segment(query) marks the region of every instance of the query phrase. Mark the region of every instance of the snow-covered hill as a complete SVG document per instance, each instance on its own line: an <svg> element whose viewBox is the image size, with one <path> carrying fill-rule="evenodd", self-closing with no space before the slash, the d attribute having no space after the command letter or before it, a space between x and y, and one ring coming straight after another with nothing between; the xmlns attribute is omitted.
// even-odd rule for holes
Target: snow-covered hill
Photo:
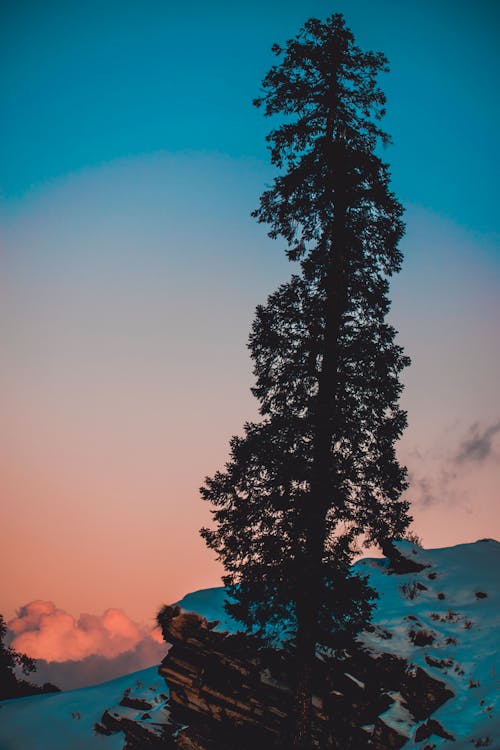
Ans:
<svg viewBox="0 0 500 750"><path fill-rule="evenodd" d="M493 540L484 540L471 544L464 544L449 548L422 550L403 542L398 545L403 553L428 566L418 574L388 575L386 560L361 560L356 567L368 574L380 597L374 619L377 627L373 633L365 635L364 641L373 650L381 650L402 656L434 677L443 681L455 695L432 715L456 741L446 740L433 735L429 739L436 748L452 747L456 750L478 747L500 748L500 544ZM426 742L408 742L404 749L425 747ZM405 715L402 710L399 715L386 716L387 722L396 722ZM393 636L387 639L384 630Z"/></svg>
<svg viewBox="0 0 500 750"><path fill-rule="evenodd" d="M363 635L364 645L375 654L389 653L406 658L411 669L421 667L455 694L433 714L431 721L416 721L396 694L394 703L382 718L387 724L408 737L404 750L473 750L476 746L500 750L500 671L499 648L500 620L500 544L493 540L483 540L476 543L425 551L407 542L398 542L397 549L407 558L425 567L414 573L394 573L387 559L364 559L355 564L356 569L369 577L370 583L379 593L372 631ZM0 750L69 750L116 749L124 747L124 735L120 732L105 737L94 729L105 709L118 720L124 717L153 726L167 720L165 684L153 668L96 687L0 703ZM235 632L238 626L223 612L224 589L216 588L191 593L178 603L184 610L196 612L210 620L220 619L219 629ZM119 705L125 693L151 704L152 711Z"/></svg>
<svg viewBox="0 0 500 750"><path fill-rule="evenodd" d="M398 699L383 718L386 723L409 738L404 750L450 748L461 750L484 747L500 750L500 543L490 538L473 543L427 551L403 540L395 545L403 556L426 567L417 573L396 574L391 571L389 562L386 558L362 559L354 565L356 571L369 577L369 584L380 594L373 619L374 632L364 634L363 642L373 653L384 652L404 657L410 664L423 669L431 676L444 683L455 695L436 711L432 717L454 741L432 734L418 742L413 741L419 726ZM221 619L219 629L235 632L238 625L223 611L224 589L206 589L188 595L178 603L185 610L194 611L210 620ZM421 734L426 734L425 722L421 722Z"/></svg>
<svg viewBox="0 0 500 750"><path fill-rule="evenodd" d="M153 733L168 720L168 712L166 708L167 692L165 682L158 674L155 666L100 685L69 691L0 702L0 750L123 750L124 736L122 732L105 735L98 728L105 710L118 722L125 718L148 725ZM142 718L149 713L149 718Z"/></svg>

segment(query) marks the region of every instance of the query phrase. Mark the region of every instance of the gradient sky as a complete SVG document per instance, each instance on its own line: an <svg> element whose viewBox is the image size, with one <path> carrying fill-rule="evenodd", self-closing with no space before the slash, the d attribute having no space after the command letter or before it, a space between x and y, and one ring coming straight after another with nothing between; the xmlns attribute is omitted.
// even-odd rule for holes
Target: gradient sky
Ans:
<svg viewBox="0 0 500 750"><path fill-rule="evenodd" d="M3 2L0 20L0 241L0 409L0 525L3 580L0 610L7 617L30 600L50 600L73 615L119 607L135 619L150 620L160 605L195 589L218 584L220 571L197 534L209 515L197 492L203 479L225 463L229 437L257 412L249 391L252 380L246 342L254 309L291 271L280 242L272 242L249 215L272 176L264 138L271 125L250 105L273 58L269 47L294 35L307 18L343 11L361 47L384 50L393 68L381 83L388 94L387 128L395 140L386 155L392 169L394 190L406 207L405 268L392 285L393 319L413 363L405 378L410 425L399 450L410 471L415 529L429 547L500 536L498 505L500 436L498 319L500 254L498 201L499 57L497 50L500 10L498 2L453 0L313 2L197 2L89 0L85 2Z"/></svg>

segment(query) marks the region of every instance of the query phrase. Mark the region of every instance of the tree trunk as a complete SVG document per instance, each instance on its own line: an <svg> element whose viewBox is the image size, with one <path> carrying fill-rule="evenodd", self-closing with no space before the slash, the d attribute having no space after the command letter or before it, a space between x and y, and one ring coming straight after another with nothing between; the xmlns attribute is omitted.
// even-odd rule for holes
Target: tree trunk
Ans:
<svg viewBox="0 0 500 750"><path fill-rule="evenodd" d="M305 539L305 548L301 563L302 569L299 573L299 593L296 603L297 625L296 659L297 669L295 730L294 743L295 750L309 750L313 747L312 734L312 705L313 669L318 637L318 620L322 596L322 564L326 534L326 514L332 503L332 495L335 491L335 468L331 456L332 444L336 433L337 409L336 398L338 382L339 335L347 298L346 271L347 260L345 186L339 177L342 154L337 152L335 160L338 171L332 189L335 211L331 234L326 240L329 245L329 264L325 282L326 292L325 322L322 365L318 378L318 390L316 403L315 426L314 463L309 502L302 507L302 528ZM344 498L336 498L337 507L342 507Z"/></svg>
<svg viewBox="0 0 500 750"><path fill-rule="evenodd" d="M302 643L297 647L296 662L297 669L295 699L295 726L293 747L297 750L311 750L312 746L312 667L313 654L311 646L314 646L311 638L306 638L304 632L301 639Z"/></svg>
<svg viewBox="0 0 500 750"><path fill-rule="evenodd" d="M317 638L317 618L319 603L318 597L314 593L314 583L308 570L306 569L302 578L302 589L303 595L297 603L296 669L294 742L293 746L295 750L309 750L313 747L312 740L312 711L313 669Z"/></svg>

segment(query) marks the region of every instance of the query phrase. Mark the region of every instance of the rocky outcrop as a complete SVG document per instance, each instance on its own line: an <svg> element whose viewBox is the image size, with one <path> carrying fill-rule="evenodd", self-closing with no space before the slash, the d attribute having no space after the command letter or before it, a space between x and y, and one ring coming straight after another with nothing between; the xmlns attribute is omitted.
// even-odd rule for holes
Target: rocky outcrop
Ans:
<svg viewBox="0 0 500 750"><path fill-rule="evenodd" d="M166 692L159 692L140 683L136 683L135 687L126 689L117 705L105 709L99 722L94 725L94 733L108 735L123 733L125 740L123 750L164 750L175 747L175 736L180 727L171 719L168 707L168 697Z"/></svg>
<svg viewBox="0 0 500 750"><path fill-rule="evenodd" d="M164 637L172 646L159 671L169 685L172 714L179 723L189 725L179 739L180 747L206 748L241 747L280 747L279 742L286 725L292 698L291 689L286 678L286 659L284 653L270 649L263 653L259 653L253 638L214 631L214 624L194 614L181 612L178 607L165 607L162 613L162 625Z"/></svg>
<svg viewBox="0 0 500 750"><path fill-rule="evenodd" d="M382 546L383 555L389 560L389 566L388 571L399 575L403 574L420 572L425 569L427 565L412 559L409 555L405 555L391 542L385 542Z"/></svg>
<svg viewBox="0 0 500 750"><path fill-rule="evenodd" d="M415 734L415 741L419 742L432 736L433 735L449 740L454 741L454 736L447 732L438 721L434 719L430 719L422 725L417 730Z"/></svg>
<svg viewBox="0 0 500 750"><path fill-rule="evenodd" d="M384 722L384 720L379 717L375 722L369 747L373 748L374 747L380 750L398 750L404 746L408 738Z"/></svg>
<svg viewBox="0 0 500 750"><path fill-rule="evenodd" d="M253 637L217 632L214 624L193 613L182 612L178 607L164 607L160 618L164 636L172 648L158 670L170 688L170 711L177 725L186 725L177 735L176 746L190 750L223 750L288 747L293 703L292 653L270 649L259 649ZM375 656L359 648L340 658L317 658L314 666L313 731L315 744L324 750L328 748L384 750L403 747L409 735L389 722L391 708L397 704L416 723L424 720L452 694L444 685L420 669L410 669L404 659L386 654Z"/></svg>

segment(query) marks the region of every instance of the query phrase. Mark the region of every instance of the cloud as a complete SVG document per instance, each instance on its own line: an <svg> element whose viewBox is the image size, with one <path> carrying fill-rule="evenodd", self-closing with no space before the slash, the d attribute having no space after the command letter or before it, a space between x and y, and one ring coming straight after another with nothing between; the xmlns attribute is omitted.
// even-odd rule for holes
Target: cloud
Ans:
<svg viewBox="0 0 500 750"><path fill-rule="evenodd" d="M153 641L158 639L157 633L152 636L152 629L133 622L122 610L111 608L105 611L103 615L81 614L78 620L64 610L58 609L53 602L37 600L24 605L13 620L9 621L8 627L12 637L11 644L16 650L27 654L33 658L53 662L79 661L95 655L105 659L114 659L120 655L134 650L145 639Z"/></svg>
<svg viewBox="0 0 500 750"><path fill-rule="evenodd" d="M481 427L477 422L470 427L469 434L463 441L455 458L455 463L462 464L468 462L472 462L481 463L490 456L493 450L493 440L495 436L500 430L500 419L494 423L486 427Z"/></svg>
<svg viewBox="0 0 500 750"><path fill-rule="evenodd" d="M456 482L457 478L456 472L450 471L447 467L445 458L440 466L428 459L423 459L421 464L417 464L413 470L409 470L408 477L413 502L423 507L428 508L439 503L447 502L462 503L463 497Z"/></svg>
<svg viewBox="0 0 500 750"><path fill-rule="evenodd" d="M434 489L432 483L428 478L422 477L417 477L413 472L409 471L408 474L408 478L412 492L416 500L421 504L426 507L430 506L436 502L436 498L434 493Z"/></svg>
<svg viewBox="0 0 500 750"><path fill-rule="evenodd" d="M408 468L408 476L410 487L410 497L415 505L427 509L438 504L452 505L468 512L472 503L476 502L484 482L495 468L488 460L495 452L495 436L500 433L500 419L488 425L476 422L467 429L457 430L457 425L452 426L441 432L434 444L424 449L415 447L408 449L403 458Z"/></svg>

